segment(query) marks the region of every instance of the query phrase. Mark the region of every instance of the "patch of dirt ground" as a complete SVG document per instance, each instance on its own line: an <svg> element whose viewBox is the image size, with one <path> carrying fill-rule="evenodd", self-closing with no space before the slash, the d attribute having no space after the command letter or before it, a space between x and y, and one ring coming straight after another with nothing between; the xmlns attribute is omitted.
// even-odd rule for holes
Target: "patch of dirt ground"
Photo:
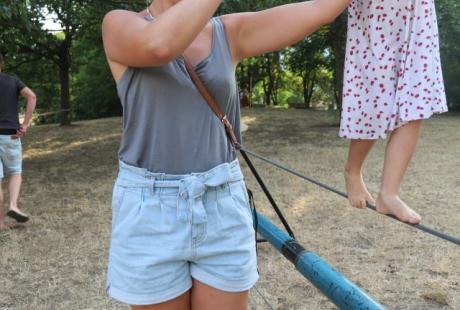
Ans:
<svg viewBox="0 0 460 310"><path fill-rule="evenodd" d="M8 221L13 229L0 235L0 309L16 310L89 309L127 309L127 307L110 300L105 296L105 279L111 215L110 205L112 188L117 170L117 150L120 136L121 118L79 122L68 128L61 128L54 125L33 127L24 139L24 183L20 205L33 216L29 223L21 225ZM354 210L341 198L258 161L254 160L275 198L284 211L300 242L307 248L315 252L389 309L460 309L460 248L367 210ZM343 190L342 168L347 154L347 141L337 137L337 117L331 113L302 110L244 109L242 118L249 128L244 137L246 147ZM405 180L401 196L424 216L424 224L460 237L460 114L447 114L425 122L419 147ZM257 288L275 309L337 309L325 298L276 251L269 244L261 244L258 252L261 277ZM385 145L381 141L367 159L365 178L371 191L377 193ZM247 168L243 163L248 185L254 190L258 210L280 224ZM270 309L256 290L250 294L250 309Z"/></svg>

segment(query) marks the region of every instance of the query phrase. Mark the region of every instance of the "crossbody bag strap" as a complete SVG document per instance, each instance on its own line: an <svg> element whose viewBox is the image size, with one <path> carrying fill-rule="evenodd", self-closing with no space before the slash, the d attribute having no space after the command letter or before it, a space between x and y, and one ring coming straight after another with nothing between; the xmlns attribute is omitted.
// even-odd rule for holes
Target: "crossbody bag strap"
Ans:
<svg viewBox="0 0 460 310"><path fill-rule="evenodd" d="M219 119L222 123L226 131L226 133L234 149L237 149L238 141L234 133L232 124L229 121L226 115L223 114L218 104L214 98L207 89L204 84L195 71L193 67L187 59L183 56L184 61L186 69L189 75L197 88L211 109L214 113Z"/></svg>

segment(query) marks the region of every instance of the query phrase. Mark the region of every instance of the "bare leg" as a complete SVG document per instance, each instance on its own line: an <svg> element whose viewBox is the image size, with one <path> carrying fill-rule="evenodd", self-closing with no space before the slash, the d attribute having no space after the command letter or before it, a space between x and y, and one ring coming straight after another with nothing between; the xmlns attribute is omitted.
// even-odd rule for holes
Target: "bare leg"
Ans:
<svg viewBox="0 0 460 310"><path fill-rule="evenodd" d="M191 309L190 304L190 291L189 291L184 294L170 301L159 304L146 306L131 306L131 310L189 310Z"/></svg>
<svg viewBox="0 0 460 310"><path fill-rule="evenodd" d="M209 286L198 281L194 279L193 283L192 294L192 309L195 310L246 310L248 302L248 291L234 293L222 291Z"/></svg>
<svg viewBox="0 0 460 310"><path fill-rule="evenodd" d="M8 189L9 193L9 209L13 210L21 214L25 214L19 210L18 205L19 194L20 192L22 180L22 175L20 174L11 174L9 177Z"/></svg>
<svg viewBox="0 0 460 310"><path fill-rule="evenodd" d="M400 186L408 166L416 148L420 132L421 121L415 121L395 130L391 136L386 148L385 160L381 187L377 202L377 211L384 214L391 214L403 221L413 224L417 224L421 222L421 216L404 203L399 197Z"/></svg>
<svg viewBox="0 0 460 310"><path fill-rule="evenodd" d="M5 222L5 213L3 205L4 201L3 196L3 190L1 184L2 179L0 179L0 231L3 231L8 229L8 227Z"/></svg>
<svg viewBox="0 0 460 310"><path fill-rule="evenodd" d="M375 144L376 140L351 140L349 150L348 160L345 166L345 177L348 199L351 205L356 208L366 208L366 202L375 203L371 195L368 191L364 182L362 174L363 165L366 158L372 148Z"/></svg>

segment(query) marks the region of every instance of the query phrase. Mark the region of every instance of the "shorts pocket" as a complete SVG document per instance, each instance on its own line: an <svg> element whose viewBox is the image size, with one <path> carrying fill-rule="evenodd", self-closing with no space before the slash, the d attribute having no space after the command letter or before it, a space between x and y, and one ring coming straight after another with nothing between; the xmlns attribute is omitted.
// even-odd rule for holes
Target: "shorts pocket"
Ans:
<svg viewBox="0 0 460 310"><path fill-rule="evenodd" d="M117 219L119 213L120 207L122 203L123 197L124 192L122 187L120 187L116 182L113 189L112 200L112 227L114 227L114 225Z"/></svg>
<svg viewBox="0 0 460 310"><path fill-rule="evenodd" d="M16 164L20 162L22 155L22 145L20 139L11 139L10 143L7 146L7 157L10 162Z"/></svg>
<svg viewBox="0 0 460 310"><path fill-rule="evenodd" d="M245 182L242 179L241 181L235 182L230 183L230 193L232 198L235 203L235 207L239 209L243 214L249 218L252 223L253 219L252 214L250 207L249 198L246 188Z"/></svg>
<svg viewBox="0 0 460 310"><path fill-rule="evenodd" d="M112 202L112 233L117 234L124 229L130 229L129 225L136 219L139 212L141 208L143 197L143 188L137 188L133 187L129 188L123 187L116 183L114 187Z"/></svg>

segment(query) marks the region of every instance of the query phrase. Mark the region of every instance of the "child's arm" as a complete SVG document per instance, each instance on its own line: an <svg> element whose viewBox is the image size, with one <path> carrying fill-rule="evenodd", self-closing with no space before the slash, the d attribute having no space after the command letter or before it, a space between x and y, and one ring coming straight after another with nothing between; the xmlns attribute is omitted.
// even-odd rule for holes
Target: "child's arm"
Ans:
<svg viewBox="0 0 460 310"><path fill-rule="evenodd" d="M297 3L289 4L258 12L233 14L222 16L222 19L226 27L233 56L236 62L249 57L259 55L284 48L293 44L299 41L315 31L324 24L330 23L350 4L351 0L314 0Z"/></svg>

